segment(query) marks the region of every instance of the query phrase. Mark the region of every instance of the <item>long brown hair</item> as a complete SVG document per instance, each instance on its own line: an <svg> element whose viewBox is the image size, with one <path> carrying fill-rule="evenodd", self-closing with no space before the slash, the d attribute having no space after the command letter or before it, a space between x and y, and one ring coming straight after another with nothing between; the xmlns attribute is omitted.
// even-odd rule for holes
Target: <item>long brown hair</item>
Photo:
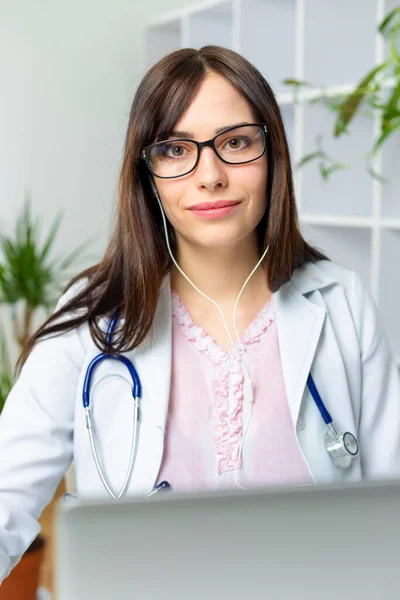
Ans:
<svg viewBox="0 0 400 600"><path fill-rule="evenodd" d="M309 261L315 261L326 257L306 243L299 230L288 147L280 110L270 87L259 71L243 57L232 51L218 46L207 46L197 50L188 48L176 51L163 58L148 71L139 85L132 104L119 183L115 227L102 261L74 277L64 291L83 277L87 284L49 318L31 338L20 356L19 365L23 364L36 342L45 335L59 334L88 322L92 337L99 349L118 353L131 350L143 341L151 329L158 301L162 280L170 270L172 262L166 246L160 211L151 188L148 169L141 157L143 146L168 137L175 123L185 111L207 72L212 71L222 75L239 91L252 107L259 122L264 122L268 125L267 146L268 167L267 208L257 230L260 251L269 243L269 250L263 263L270 289L274 291L291 278L294 269ZM105 336L98 323L99 317L110 314L117 310L124 315L124 321L111 347L106 346ZM174 242L174 232L169 224L169 232Z"/></svg>

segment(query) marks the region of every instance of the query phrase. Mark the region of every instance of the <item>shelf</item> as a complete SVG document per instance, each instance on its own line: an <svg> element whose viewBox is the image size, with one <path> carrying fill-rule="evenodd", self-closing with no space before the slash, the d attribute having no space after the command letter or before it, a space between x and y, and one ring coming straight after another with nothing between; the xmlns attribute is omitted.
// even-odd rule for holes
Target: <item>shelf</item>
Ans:
<svg viewBox="0 0 400 600"><path fill-rule="evenodd" d="M229 1L201 10L194 12L188 16L188 32L187 45L194 48L199 49L203 46L212 44L232 48L232 3Z"/></svg>
<svg viewBox="0 0 400 600"><path fill-rule="evenodd" d="M397 218L400 222L400 158L400 129L386 141L382 149L382 167L381 172L386 181L381 187L382 203L382 216L387 217L392 217Z"/></svg>
<svg viewBox="0 0 400 600"><path fill-rule="evenodd" d="M376 31L384 15L399 5L399 0L339 0L329 3L318 0L199 0L177 10L167 12L146 28L147 62L148 66L175 48L191 46L197 48L209 44L221 45L238 51L257 67L271 86L280 107L290 150L292 168L304 155L318 150L317 135L322 134L322 149L341 163L353 163L351 168L334 172L326 182L320 174L318 159L293 172L301 228L307 240L320 249L335 262L357 272L376 300L400 368L400 319L397 314L400 303L400 284L394 276L400 256L400 131L387 140L373 167L388 180L385 184L371 177L362 158L372 147L379 126L373 119L363 116L363 107L352 123L348 134L335 139L333 134L336 115L315 100L321 97L344 97L353 91L363 76L384 59L386 50L384 40ZM282 83L287 78L301 79L315 85L296 90ZM381 84L386 96L393 87L393 79L388 78Z"/></svg>
<svg viewBox="0 0 400 600"><path fill-rule="evenodd" d="M364 217L341 215L302 214L300 214L299 217L301 222L305 224L336 227L367 228L379 227L383 230L400 230L400 219L384 218L376 220L371 217Z"/></svg>
<svg viewBox="0 0 400 600"><path fill-rule="evenodd" d="M195 13L205 11L211 8L217 7L222 4L227 2L229 0L201 0L179 8L168 11L149 22L146 27L146 35L149 27L158 26L163 26L168 25L172 21L183 19Z"/></svg>
<svg viewBox="0 0 400 600"><path fill-rule="evenodd" d="M287 105L293 105L295 104L293 96L293 93L289 92L287 93L280 93L276 94L276 99L278 103L281 107Z"/></svg>
<svg viewBox="0 0 400 600"><path fill-rule="evenodd" d="M238 50L259 69L271 86L276 95L287 91L287 87L283 83L284 78L295 76L296 51L296 0L240 0L240 29Z"/></svg>
<svg viewBox="0 0 400 600"><path fill-rule="evenodd" d="M400 218L398 219L392 219L388 218L386 219L381 219L380 223L383 229L392 230L400 230ZM397 201L400 201L400 197L399 200Z"/></svg>
<svg viewBox="0 0 400 600"><path fill-rule="evenodd" d="M383 231L381 235L381 267L380 271L379 304L381 314L386 333L393 352L397 355L400 355L400 317L399 313L400 301L400 280L396 275L399 271L400 247L400 230L395 231Z"/></svg>
<svg viewBox="0 0 400 600"><path fill-rule="evenodd" d="M293 165L295 137L295 125L294 108L291 104L286 106L281 106L281 112L283 120L285 130L288 141L292 164Z"/></svg>
<svg viewBox="0 0 400 600"><path fill-rule="evenodd" d="M320 0L307 0L304 4L304 74L303 79L313 83L334 85L352 81L358 81L364 73L368 72L375 61L376 1L372 0L362 0L362 3L346 0L337 0L333 2L324 2Z"/></svg>
<svg viewBox="0 0 400 600"><path fill-rule="evenodd" d="M345 215L331 215L309 214L300 215L300 221L305 224L324 226L350 228L372 228L374 223L373 217L361 217L355 216L353 217Z"/></svg>
<svg viewBox="0 0 400 600"><path fill-rule="evenodd" d="M317 88L300 87L296 92L292 86L285 84L284 91L277 94L277 100L279 104L305 104L323 98L336 98L345 97L354 91L359 82L354 80L352 83L348 83L328 86L321 86ZM394 82L394 78L388 78L383 82L381 84L383 89L392 89ZM314 82L317 84L320 82Z"/></svg>
<svg viewBox="0 0 400 600"><path fill-rule="evenodd" d="M338 227L313 225L301 223L301 228L303 235L307 242L321 251L332 261L349 269L355 270L360 276L364 284L369 290L371 287L371 256L372 252L371 243L371 231L362 228Z"/></svg>
<svg viewBox="0 0 400 600"><path fill-rule="evenodd" d="M176 19L163 24L149 26L146 33L146 64L148 68L167 54L181 47L181 19Z"/></svg>
<svg viewBox="0 0 400 600"><path fill-rule="evenodd" d="M356 166L335 172L327 182L321 178L317 159L302 167L302 209L304 213L312 213L338 215L346 214L350 216L372 216L372 178L368 173L363 162L358 162ZM362 116L354 118L351 134L333 138L335 115L322 105L304 105L304 146L301 156L318 151L317 136L322 135L322 149L329 155L346 164L359 160L362 153L372 147L373 137L373 120Z"/></svg>
<svg viewBox="0 0 400 600"><path fill-rule="evenodd" d="M323 87L316 89L301 87L295 92L292 86L285 84L285 91L277 95L278 104L304 104L322 97L333 98L331 97L345 96L352 92L355 88L356 82L351 83Z"/></svg>

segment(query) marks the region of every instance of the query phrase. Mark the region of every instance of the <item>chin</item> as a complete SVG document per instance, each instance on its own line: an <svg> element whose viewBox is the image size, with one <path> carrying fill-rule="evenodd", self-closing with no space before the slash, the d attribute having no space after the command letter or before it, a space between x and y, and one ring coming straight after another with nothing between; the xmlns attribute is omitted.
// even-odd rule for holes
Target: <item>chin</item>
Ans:
<svg viewBox="0 0 400 600"><path fill-rule="evenodd" d="M234 246L240 242L248 236L240 235L227 235L222 233L214 232L212 236L208 236L200 237L192 242L197 246L205 248L226 248L230 246Z"/></svg>

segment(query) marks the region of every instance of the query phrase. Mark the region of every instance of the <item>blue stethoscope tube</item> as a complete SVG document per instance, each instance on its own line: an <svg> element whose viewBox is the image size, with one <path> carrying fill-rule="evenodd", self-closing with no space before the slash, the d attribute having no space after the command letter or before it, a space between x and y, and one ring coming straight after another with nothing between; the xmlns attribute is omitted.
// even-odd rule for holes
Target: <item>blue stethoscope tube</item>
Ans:
<svg viewBox="0 0 400 600"><path fill-rule="evenodd" d="M341 434L336 428L333 423L332 417L326 408L318 391L314 381L310 372L307 380L307 384L317 407L327 427L324 438L326 449L336 467L343 469L348 468L351 464L353 458L358 455L359 450L357 440L352 433L348 432Z"/></svg>
<svg viewBox="0 0 400 600"><path fill-rule="evenodd" d="M100 353L89 363L85 376L82 393L82 400L85 411L86 424L89 434L93 455L99 475L108 493L115 499L119 499L126 493L132 473L136 451L139 420L139 405L142 395L142 388L139 376L133 363L126 356ZM118 494L114 493L110 486L104 473L98 456L91 413L90 398L90 389L94 371L99 364L107 359L119 361L127 367L132 380L132 394L134 402L134 419L132 443L129 465L123 486ZM310 372L307 381L308 387L322 418L327 426L327 430L324 437L327 450L337 468L348 468L351 463L351 459L358 454L358 444L354 435L348 432L340 434L333 424L332 417L326 408ZM106 336L106 342L110 345L119 317L118 310L110 321ZM159 484L146 496L151 496L157 491L170 488L169 482L164 481Z"/></svg>
<svg viewBox="0 0 400 600"><path fill-rule="evenodd" d="M108 359L116 360L124 364L128 368L133 384L132 394L134 398L140 399L142 395L142 389L140 380L136 370L132 362L124 356L101 353L93 359L87 369L83 386L82 398L84 409L88 408L90 404L90 390L91 382L95 368L101 362ZM119 318L119 313L118 311L110 321L106 336L107 345L111 343L112 337Z"/></svg>
<svg viewBox="0 0 400 600"><path fill-rule="evenodd" d="M332 424L332 418L330 414L326 408L320 396L313 379L311 373L310 373L307 380L307 384L314 400L326 425Z"/></svg>

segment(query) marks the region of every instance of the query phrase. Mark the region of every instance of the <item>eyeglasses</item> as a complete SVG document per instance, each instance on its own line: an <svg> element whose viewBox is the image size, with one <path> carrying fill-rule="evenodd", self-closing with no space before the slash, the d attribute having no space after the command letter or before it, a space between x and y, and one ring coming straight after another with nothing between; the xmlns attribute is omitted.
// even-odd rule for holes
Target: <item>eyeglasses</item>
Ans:
<svg viewBox="0 0 400 600"><path fill-rule="evenodd" d="M170 139L152 144L144 148L141 155L153 175L157 177L166 179L180 177L188 174L196 168L199 161L201 149L205 147L211 147L220 160L227 164L245 164L255 161L265 153L266 145L267 125L262 123L237 126L228 128L211 139L203 142L187 139Z"/></svg>

